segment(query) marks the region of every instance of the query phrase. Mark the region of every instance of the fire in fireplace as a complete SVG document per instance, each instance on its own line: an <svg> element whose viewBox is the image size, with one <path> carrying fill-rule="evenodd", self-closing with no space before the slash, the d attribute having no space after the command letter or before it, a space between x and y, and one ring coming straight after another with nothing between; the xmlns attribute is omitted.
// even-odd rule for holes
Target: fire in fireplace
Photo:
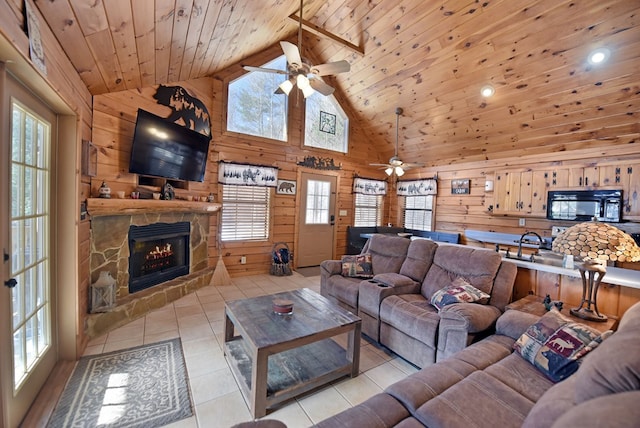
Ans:
<svg viewBox="0 0 640 428"><path fill-rule="evenodd" d="M143 226L130 226L129 231L129 293L133 293L189 273L190 222L179 222L177 223L159 223Z"/></svg>

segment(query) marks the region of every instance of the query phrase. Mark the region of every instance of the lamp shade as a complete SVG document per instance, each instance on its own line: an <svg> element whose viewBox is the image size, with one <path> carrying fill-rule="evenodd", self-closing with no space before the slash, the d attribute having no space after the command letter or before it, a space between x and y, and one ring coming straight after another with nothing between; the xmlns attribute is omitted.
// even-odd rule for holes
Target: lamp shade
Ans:
<svg viewBox="0 0 640 428"><path fill-rule="evenodd" d="M623 231L609 224L592 221L580 223L569 228L558 234L552 245L552 250L559 253L576 256L585 261L590 260L605 264L610 261L631 262L640 261L640 249L632 237Z"/></svg>

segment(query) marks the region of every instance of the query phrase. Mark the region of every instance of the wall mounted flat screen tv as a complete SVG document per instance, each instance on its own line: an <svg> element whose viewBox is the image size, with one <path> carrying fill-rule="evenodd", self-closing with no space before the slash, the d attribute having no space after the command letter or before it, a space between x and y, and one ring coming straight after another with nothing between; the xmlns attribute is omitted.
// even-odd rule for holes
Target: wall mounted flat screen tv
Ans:
<svg viewBox="0 0 640 428"><path fill-rule="evenodd" d="M139 109L138 111L129 167L129 172L144 175L187 181L204 181L209 147L210 137L189 129L183 126L166 120L149 112Z"/></svg>

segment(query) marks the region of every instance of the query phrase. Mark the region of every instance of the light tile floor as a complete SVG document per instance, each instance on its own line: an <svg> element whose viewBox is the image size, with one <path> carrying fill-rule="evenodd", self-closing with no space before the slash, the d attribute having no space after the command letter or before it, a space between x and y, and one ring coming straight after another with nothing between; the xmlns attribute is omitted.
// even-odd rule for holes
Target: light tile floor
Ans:
<svg viewBox="0 0 640 428"><path fill-rule="evenodd" d="M234 278L231 285L218 287L207 286L143 317L91 341L85 352L86 355L103 353L177 337L181 338L188 374L194 408L194 416L170 425L174 428L193 427L229 427L237 423L253 420L250 413L224 357L222 347L224 340L224 301L275 293L282 291L307 287L319 293L320 277L304 277L294 272L291 276L279 277L264 275ZM281 420L290 428L308 427L330 416L355 405L380 392L387 386L417 370L414 366L363 338L361 347L360 376L343 379L286 403L264 418Z"/></svg>

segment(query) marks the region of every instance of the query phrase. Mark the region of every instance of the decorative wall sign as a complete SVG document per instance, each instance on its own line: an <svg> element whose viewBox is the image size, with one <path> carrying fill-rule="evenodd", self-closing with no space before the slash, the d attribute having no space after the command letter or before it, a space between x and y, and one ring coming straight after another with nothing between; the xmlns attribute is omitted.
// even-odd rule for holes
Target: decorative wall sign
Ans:
<svg viewBox="0 0 640 428"><path fill-rule="evenodd" d="M335 164L333 159L329 158L318 158L314 156L306 156L303 161L297 163L297 165L308 167L316 169L327 170L340 170L341 166Z"/></svg>
<svg viewBox="0 0 640 428"><path fill-rule="evenodd" d="M320 111L320 118L319 127L321 132L329 133L335 135L336 131L336 115L322 111Z"/></svg>
<svg viewBox="0 0 640 428"><path fill-rule="evenodd" d="M241 185L268 187L276 187L277 181L278 168L274 167L262 166L246 164L241 164L229 163L221 161L218 168L218 182L222 184Z"/></svg>
<svg viewBox="0 0 640 428"><path fill-rule="evenodd" d="M288 180L278 180L277 182L276 193L278 194L291 195L295 195L297 190L296 187L296 181Z"/></svg>
<svg viewBox="0 0 640 428"><path fill-rule="evenodd" d="M209 136L211 135L210 117L208 110L202 101L192 96L183 88L179 86L168 86L160 85L153 97L160 104L171 108L172 112L167 120L177 123L181 120L183 125L188 128Z"/></svg>
<svg viewBox="0 0 640 428"><path fill-rule="evenodd" d="M353 184L353 193L356 193L368 195L385 195L387 192L387 181L368 179L356 177Z"/></svg>
<svg viewBox="0 0 640 428"><path fill-rule="evenodd" d="M47 72L45 62L44 50L41 39L41 35L39 27L39 21L29 0L25 0L25 7L27 26L27 30L29 38L30 58L34 64L45 76Z"/></svg>
<svg viewBox="0 0 640 428"><path fill-rule="evenodd" d="M452 180L451 185L451 194L470 194L470 180L468 179L455 179L457 180Z"/></svg>
<svg viewBox="0 0 640 428"><path fill-rule="evenodd" d="M437 180L433 179L416 180L410 181L399 181L397 185L397 194L403 196L412 196L435 195L437 194Z"/></svg>

